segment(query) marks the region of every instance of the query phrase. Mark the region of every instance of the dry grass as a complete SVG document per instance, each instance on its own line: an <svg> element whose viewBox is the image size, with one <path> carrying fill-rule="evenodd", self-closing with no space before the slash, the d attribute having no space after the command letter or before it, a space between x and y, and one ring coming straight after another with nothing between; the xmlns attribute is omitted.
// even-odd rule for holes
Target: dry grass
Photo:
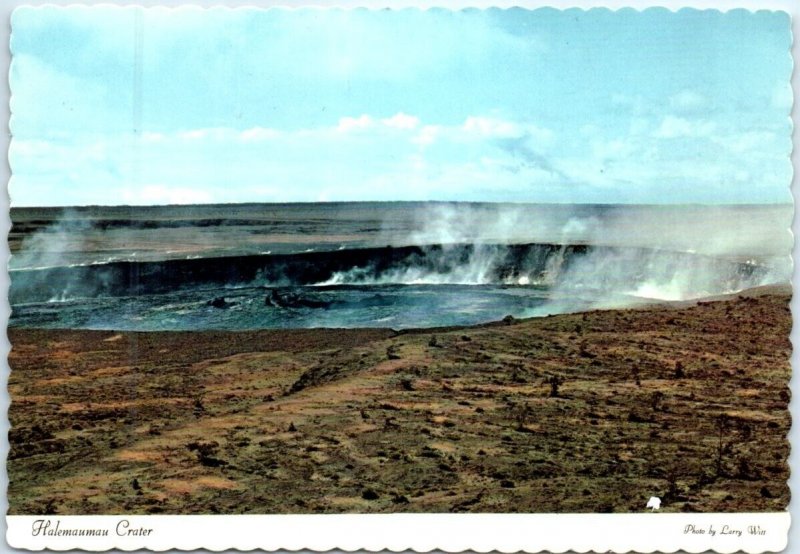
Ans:
<svg viewBox="0 0 800 554"><path fill-rule="evenodd" d="M764 291L757 295L694 305L589 312L465 329L437 330L435 345L426 331L339 330L173 333L131 333L10 329L11 452L8 464L10 514L161 513L486 512L642 512L649 496L662 496L664 511L775 511L787 507L790 350L788 294Z"/></svg>

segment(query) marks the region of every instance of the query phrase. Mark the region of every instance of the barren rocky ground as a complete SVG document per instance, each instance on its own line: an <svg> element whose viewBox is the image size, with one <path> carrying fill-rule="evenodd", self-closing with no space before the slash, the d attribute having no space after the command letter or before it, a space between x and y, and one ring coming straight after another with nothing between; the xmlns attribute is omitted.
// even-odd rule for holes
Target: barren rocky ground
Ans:
<svg viewBox="0 0 800 554"><path fill-rule="evenodd" d="M790 331L789 292L769 290L695 305L599 311L457 329L396 333L389 330L313 330L248 332L136 333L10 329L11 449L8 462L10 514L115 514L425 512L642 512L650 495L663 498L662 511L779 511L788 506Z"/></svg>

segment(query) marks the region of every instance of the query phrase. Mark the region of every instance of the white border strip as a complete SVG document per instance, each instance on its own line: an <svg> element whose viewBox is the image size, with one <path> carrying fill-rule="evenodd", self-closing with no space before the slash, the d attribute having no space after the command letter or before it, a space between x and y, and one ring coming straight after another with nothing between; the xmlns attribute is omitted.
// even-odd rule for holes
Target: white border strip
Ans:
<svg viewBox="0 0 800 554"><path fill-rule="evenodd" d="M170 549L192 550L201 548L215 551L227 549L304 550L322 551L335 549L378 551L382 550L427 552L432 550L490 552L538 552L545 548L550 552L578 551L650 552L654 550L673 552L677 549L693 553L713 550L717 552L777 552L786 548L791 517L788 512L775 513L687 514L657 513L629 514L490 514L293 515L101 516L7 516L7 541L14 548L59 550L80 549L94 551L112 549L131 550L145 548L159 551Z"/></svg>
<svg viewBox="0 0 800 554"><path fill-rule="evenodd" d="M726 12L734 10L745 10L758 11L763 10L784 11L795 17L800 10L795 0L571 0L8 0L2 3L2 13L21 6L31 7L48 6L74 7L101 6L175 8L250 8L254 9L283 8L365 8L374 10L412 8L427 9L432 8L458 10L462 9L517 8L527 9L548 8L563 10L576 8L586 10L595 8L615 10L626 9L640 10L659 8L675 11L682 9L706 10L711 9ZM7 4L12 9L6 10Z"/></svg>

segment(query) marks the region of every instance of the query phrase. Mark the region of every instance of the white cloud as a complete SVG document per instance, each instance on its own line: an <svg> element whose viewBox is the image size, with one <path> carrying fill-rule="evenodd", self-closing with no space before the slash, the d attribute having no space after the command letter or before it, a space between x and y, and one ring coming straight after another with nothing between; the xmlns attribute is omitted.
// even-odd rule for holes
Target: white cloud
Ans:
<svg viewBox="0 0 800 554"><path fill-rule="evenodd" d="M696 92L689 90L683 90L669 99L669 104L672 109L679 112L690 113L700 111L707 107L708 101L704 96Z"/></svg>
<svg viewBox="0 0 800 554"><path fill-rule="evenodd" d="M240 139L245 142L256 142L273 139L280 137L281 135L280 131L274 129L259 127L255 127L242 131L239 135Z"/></svg>
<svg viewBox="0 0 800 554"><path fill-rule="evenodd" d="M342 117L339 121L337 128L337 132L345 133L358 130L368 129L374 125L374 121L369 115L364 114L359 117Z"/></svg>
<svg viewBox="0 0 800 554"><path fill-rule="evenodd" d="M11 158L18 156L28 157L41 156L47 156L55 153L55 149L52 143L44 140L26 139L14 139L11 143L9 149L9 154Z"/></svg>
<svg viewBox="0 0 800 554"><path fill-rule="evenodd" d="M10 66L9 81L12 95L11 102L12 119L10 123L11 131L15 136L38 137L51 137L60 132L74 135L76 131L85 132L101 129L107 132L129 127L130 119L119 118L109 106L108 91L101 83L70 74L48 64L36 56L19 53L14 55ZM45 95L40 91L49 91Z"/></svg>
<svg viewBox="0 0 800 554"><path fill-rule="evenodd" d="M419 120L417 117L408 115L401 112L393 116L382 120L382 123L386 126L398 129L410 130L416 128L419 124Z"/></svg>
<svg viewBox="0 0 800 554"><path fill-rule="evenodd" d="M764 145L772 145L771 151L775 154L781 154L780 149L774 147L779 144L777 136L773 133L765 131L748 131L741 133L729 134L716 138L716 141L736 154L750 153L751 154L759 152ZM788 137L786 137L787 145L788 147ZM788 148L786 154L788 157Z"/></svg>
<svg viewBox="0 0 800 554"><path fill-rule="evenodd" d="M661 124L655 132L653 136L660 138L701 137L707 137L713 134L716 129L716 125L710 121L691 121L685 118L678 117L671 115L667 115L662 119Z"/></svg>
<svg viewBox="0 0 800 554"><path fill-rule="evenodd" d="M164 134L156 132L143 132L141 137L144 142L159 142L163 141L165 137Z"/></svg>
<svg viewBox="0 0 800 554"><path fill-rule="evenodd" d="M422 146L427 146L433 143L441 133L442 129L440 126L432 125L426 125L421 128L418 134L411 139L412 143Z"/></svg>
<svg viewBox="0 0 800 554"><path fill-rule="evenodd" d="M522 130L516 123L496 118L479 116L469 116L463 124L462 129L469 133L475 133L484 137L507 138L519 137L523 134Z"/></svg>
<svg viewBox="0 0 800 554"><path fill-rule="evenodd" d="M528 124L523 127L524 133L530 137L534 144L540 147L544 146L548 146L555 140L555 134L549 129L541 127L532 124Z"/></svg>
<svg viewBox="0 0 800 554"><path fill-rule="evenodd" d="M178 136L183 139L193 140L197 140L205 138L208 134L208 130L204 129L196 129L194 130L185 131L178 133Z"/></svg>
<svg viewBox="0 0 800 554"><path fill-rule="evenodd" d="M788 118L789 115L789 111L792 105L793 99L793 92L790 84L785 84L775 88L772 94L771 102L773 107L777 109L784 110Z"/></svg>
<svg viewBox="0 0 800 554"><path fill-rule="evenodd" d="M747 130L718 121L696 120L670 115L658 120L631 118L631 125L609 128L594 120L572 130L561 129L559 134L528 121L474 115L449 125L427 124L415 116L400 112L383 120L366 114L342 118L336 123L300 130L209 128L168 133L144 132L139 143L132 134L82 136L71 140L12 140L9 155L14 173L13 196L15 205L102 203L155 204L180 204L219 201L274 201L438 199L503 200L575 199L584 201L630 199L645 200L663 188L664 198L691 199L694 193L743 196L736 190L752 190L788 180L792 168L776 152L791 142L777 132ZM647 124L647 133L632 132ZM42 190L59 191L49 198ZM136 189L131 183L146 183Z"/></svg>

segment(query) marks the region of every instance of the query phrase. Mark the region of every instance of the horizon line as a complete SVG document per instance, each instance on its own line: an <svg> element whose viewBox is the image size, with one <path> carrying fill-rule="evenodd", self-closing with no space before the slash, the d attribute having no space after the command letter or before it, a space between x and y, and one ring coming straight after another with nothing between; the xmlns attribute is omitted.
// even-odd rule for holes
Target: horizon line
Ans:
<svg viewBox="0 0 800 554"><path fill-rule="evenodd" d="M290 205L326 205L349 204L460 204L531 205L574 206L661 206L665 207L710 206L776 206L781 205L794 206L795 202L793 198L787 201L745 202L704 202L700 201L688 202L561 202L539 201L492 201L470 200L347 200L325 201L285 201L281 202L259 201L229 202L178 203L172 204L91 204L69 205L9 205L9 210L20 209L64 209L87 208L165 208L219 206Z"/></svg>

